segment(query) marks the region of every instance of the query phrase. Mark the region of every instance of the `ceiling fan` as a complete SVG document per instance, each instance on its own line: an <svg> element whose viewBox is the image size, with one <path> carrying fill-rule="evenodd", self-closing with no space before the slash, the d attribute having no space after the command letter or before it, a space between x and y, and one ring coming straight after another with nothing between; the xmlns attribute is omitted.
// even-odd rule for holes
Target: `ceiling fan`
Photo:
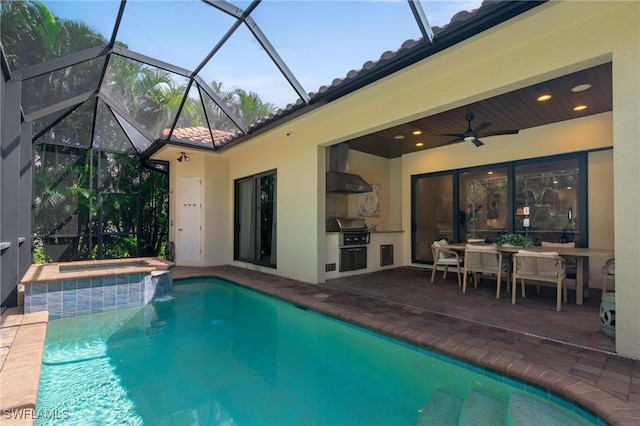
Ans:
<svg viewBox="0 0 640 426"><path fill-rule="evenodd" d="M484 132L485 129L489 127L492 123L486 122L482 123L474 129L472 129L471 124L474 118L473 113L469 112L465 117L465 119L468 123L468 127L465 133L447 134L443 134L443 136L455 136L456 138L445 143L446 144L464 141L472 142L477 148L485 144L478 137L484 137L500 135L514 134L518 134L519 130L516 129L512 130L501 130L488 132Z"/></svg>

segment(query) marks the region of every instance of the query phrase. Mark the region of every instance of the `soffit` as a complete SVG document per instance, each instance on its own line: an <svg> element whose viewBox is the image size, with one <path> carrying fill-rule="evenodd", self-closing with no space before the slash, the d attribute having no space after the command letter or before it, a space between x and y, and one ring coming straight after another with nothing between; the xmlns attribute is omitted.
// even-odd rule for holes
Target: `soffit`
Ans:
<svg viewBox="0 0 640 426"><path fill-rule="evenodd" d="M484 123L491 123L484 132L507 130L521 130L606 112L612 111L612 84L611 63L607 63L550 80L433 115L415 120L372 133L347 141L351 149L387 158L395 158L405 154L443 146L449 143L467 143L473 148L472 142L463 141L451 142L455 137L445 135L465 133L468 126L465 116L470 112L475 116L470 126L474 129ZM588 90L573 92L572 88L587 83L591 85ZM545 93L551 94L552 98L545 102L538 102L536 98ZM580 111L573 111L576 105L586 105L587 109ZM417 130L423 131L418 137L412 133ZM497 136L480 137L481 140ZM423 142L421 147L415 145L419 142Z"/></svg>

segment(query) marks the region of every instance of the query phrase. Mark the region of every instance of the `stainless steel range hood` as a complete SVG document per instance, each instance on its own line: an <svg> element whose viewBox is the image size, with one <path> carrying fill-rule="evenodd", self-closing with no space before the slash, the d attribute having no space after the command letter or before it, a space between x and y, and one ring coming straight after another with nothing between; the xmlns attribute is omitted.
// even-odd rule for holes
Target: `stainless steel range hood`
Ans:
<svg viewBox="0 0 640 426"><path fill-rule="evenodd" d="M326 193L359 193L372 192L372 187L363 178L358 175L349 173L348 164L348 159L349 145L345 142L329 147L329 170L326 174Z"/></svg>

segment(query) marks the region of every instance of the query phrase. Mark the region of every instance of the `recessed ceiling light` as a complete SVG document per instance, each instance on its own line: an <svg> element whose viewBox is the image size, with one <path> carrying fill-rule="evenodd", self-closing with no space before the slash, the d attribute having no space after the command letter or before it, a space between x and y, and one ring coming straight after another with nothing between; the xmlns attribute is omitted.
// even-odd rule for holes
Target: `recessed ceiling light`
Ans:
<svg viewBox="0 0 640 426"><path fill-rule="evenodd" d="M490 175L494 174L494 172L492 171L488 171L487 174Z"/></svg>
<svg viewBox="0 0 640 426"><path fill-rule="evenodd" d="M420 147L424 145L425 144L421 142L417 142L416 145L416 147Z"/></svg>
<svg viewBox="0 0 640 426"><path fill-rule="evenodd" d="M540 95L537 99L538 102L543 102L551 99L552 97L551 95L547 94L542 94L544 95Z"/></svg>
<svg viewBox="0 0 640 426"><path fill-rule="evenodd" d="M420 130L414 130L412 133L412 134L418 136L416 135L421 135L422 133L422 131Z"/></svg>
<svg viewBox="0 0 640 426"><path fill-rule="evenodd" d="M395 138L393 139L400 140L405 138L405 136L403 135L397 135L393 137Z"/></svg>
<svg viewBox="0 0 640 426"><path fill-rule="evenodd" d="M572 92L579 92L587 90L591 88L591 84L581 84L576 86L571 89Z"/></svg>
<svg viewBox="0 0 640 426"><path fill-rule="evenodd" d="M585 105L578 105L573 108L574 111L581 111L587 109L587 106Z"/></svg>

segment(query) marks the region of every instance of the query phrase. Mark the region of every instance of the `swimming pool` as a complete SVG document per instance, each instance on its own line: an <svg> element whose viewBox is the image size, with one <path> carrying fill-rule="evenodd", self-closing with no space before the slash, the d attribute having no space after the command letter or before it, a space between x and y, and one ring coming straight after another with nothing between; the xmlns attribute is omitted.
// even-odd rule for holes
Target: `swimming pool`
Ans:
<svg viewBox="0 0 640 426"><path fill-rule="evenodd" d="M595 424L596 420L582 412L573 412L570 404L553 404L542 391L534 394L437 355L428 353L217 279L206 279L174 285L174 296L142 307L49 321L37 407L39 413L58 413L58 419L50 421L44 415L35 424L61 424L60 417L68 424L107 424L298 425L385 425L446 424L451 421L470 420L478 424L512 424L514 417L520 416L536 423L555 421L559 424Z"/></svg>

